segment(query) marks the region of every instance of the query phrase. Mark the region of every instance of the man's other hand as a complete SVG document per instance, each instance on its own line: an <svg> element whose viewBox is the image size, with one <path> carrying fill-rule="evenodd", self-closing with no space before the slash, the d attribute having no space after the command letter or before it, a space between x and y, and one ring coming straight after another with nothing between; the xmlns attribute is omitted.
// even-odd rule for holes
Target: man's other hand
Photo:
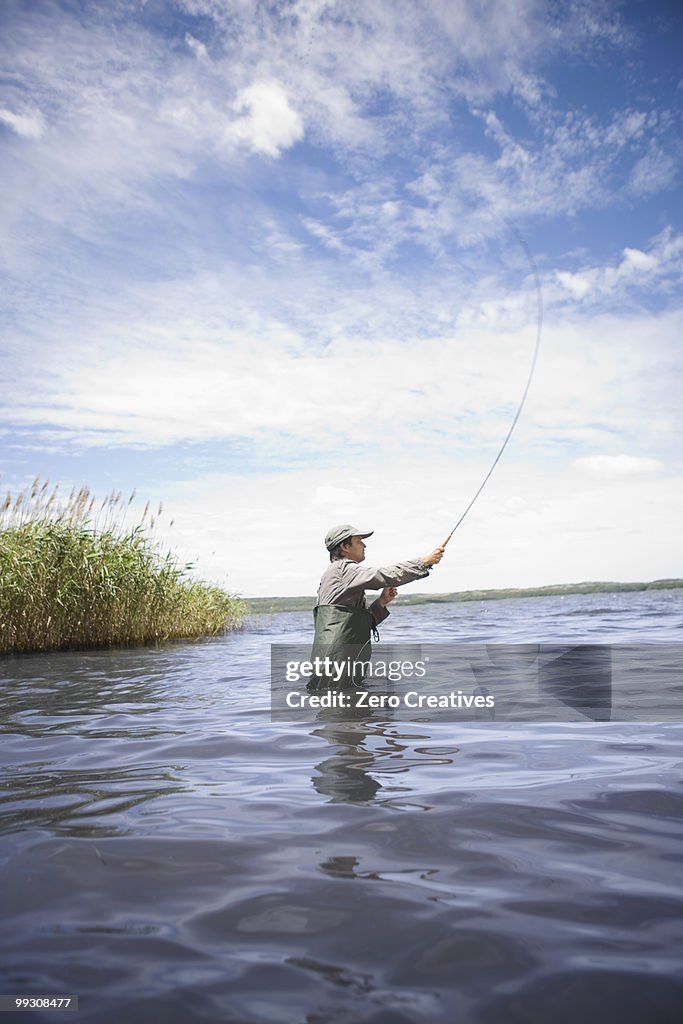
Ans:
<svg viewBox="0 0 683 1024"><path fill-rule="evenodd" d="M397 588L391 586L383 589L382 593L378 599L379 604L385 607L389 603L394 600L397 595Z"/></svg>

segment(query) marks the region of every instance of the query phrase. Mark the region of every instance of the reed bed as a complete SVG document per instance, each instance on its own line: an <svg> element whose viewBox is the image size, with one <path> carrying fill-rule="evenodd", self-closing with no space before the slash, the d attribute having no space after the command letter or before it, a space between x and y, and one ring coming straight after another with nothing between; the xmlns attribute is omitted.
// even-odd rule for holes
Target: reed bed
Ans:
<svg viewBox="0 0 683 1024"><path fill-rule="evenodd" d="M147 503L140 522L132 527L124 525L135 493L125 502L120 492L111 494L99 504L86 486L64 498L60 498L59 490L36 478L31 487L15 496L8 493L0 510L0 653L147 644L171 639L214 635L240 626L246 609L246 603L217 587L191 578L191 565L179 565L172 553L162 551L153 534L163 506L153 513Z"/></svg>

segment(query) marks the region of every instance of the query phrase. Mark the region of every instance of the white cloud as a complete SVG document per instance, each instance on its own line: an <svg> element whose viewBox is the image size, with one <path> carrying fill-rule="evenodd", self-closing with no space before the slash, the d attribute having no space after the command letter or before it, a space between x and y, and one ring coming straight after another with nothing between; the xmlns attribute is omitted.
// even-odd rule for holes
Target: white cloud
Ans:
<svg viewBox="0 0 683 1024"><path fill-rule="evenodd" d="M630 276L632 271L639 272L649 272L657 269L659 262L657 256L651 253L646 253L641 250L628 247L624 248L624 259L617 271L617 276Z"/></svg>
<svg viewBox="0 0 683 1024"><path fill-rule="evenodd" d="M553 278L562 291L570 293L576 299L597 299L645 286L651 289L655 287L665 288L672 282L679 280L683 269L683 235L674 235L671 228L667 228L652 240L649 251L631 247L624 247L621 261L615 265L584 267L576 272L556 271ZM558 299L558 290L551 279L546 282L549 299Z"/></svg>
<svg viewBox="0 0 683 1024"><path fill-rule="evenodd" d="M262 81L254 83L240 92L233 105L235 111L243 115L231 124L228 130L229 136L245 143L256 152L269 156L278 156L283 149L287 149L302 138L304 134L303 122L297 111L290 106L287 94L281 84L275 81Z"/></svg>
<svg viewBox="0 0 683 1024"><path fill-rule="evenodd" d="M22 114L15 113L5 108L0 108L0 122L4 123L14 130L17 134L25 138L32 139L39 139L45 134L45 122L42 113L37 110Z"/></svg>
<svg viewBox="0 0 683 1024"><path fill-rule="evenodd" d="M647 196L667 188L673 184L678 169L676 161L672 156L664 152L658 147L652 146L649 152L637 161L632 170L629 183L631 191L638 196Z"/></svg>
<svg viewBox="0 0 683 1024"><path fill-rule="evenodd" d="M557 271L557 279L561 286L579 300L591 292L594 286L594 280L595 274L589 271L585 271L573 273L561 271Z"/></svg>
<svg viewBox="0 0 683 1024"><path fill-rule="evenodd" d="M317 485L309 499L314 506L319 506L321 510L325 510L329 518L341 517L340 521L347 519L362 511L362 496L356 491L330 483Z"/></svg>
<svg viewBox="0 0 683 1024"><path fill-rule="evenodd" d="M208 52L204 43L197 39L189 33L185 33L185 40L188 46L198 59L206 59L208 56Z"/></svg>
<svg viewBox="0 0 683 1024"><path fill-rule="evenodd" d="M648 475L664 469L662 461L652 458L631 456L626 454L618 455L596 455L580 458L575 460L576 467L583 472L601 477L616 477Z"/></svg>

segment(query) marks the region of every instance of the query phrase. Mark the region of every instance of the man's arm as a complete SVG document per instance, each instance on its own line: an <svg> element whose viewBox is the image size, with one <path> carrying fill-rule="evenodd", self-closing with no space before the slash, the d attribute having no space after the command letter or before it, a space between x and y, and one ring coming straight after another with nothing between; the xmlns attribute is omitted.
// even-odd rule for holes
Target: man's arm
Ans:
<svg viewBox="0 0 683 1024"><path fill-rule="evenodd" d="M414 559L379 568L366 566L356 562L348 561L344 563L342 571L343 582L348 588L368 590L377 590L389 587L397 587L428 576L430 571L421 559Z"/></svg>
<svg viewBox="0 0 683 1024"><path fill-rule="evenodd" d="M383 589L389 587L398 587L428 576L431 568L441 560L445 547L441 545L428 555L421 558L400 562L390 566L378 568L370 567L365 567L361 564L350 561L344 562L342 573L345 584L350 587L364 589Z"/></svg>

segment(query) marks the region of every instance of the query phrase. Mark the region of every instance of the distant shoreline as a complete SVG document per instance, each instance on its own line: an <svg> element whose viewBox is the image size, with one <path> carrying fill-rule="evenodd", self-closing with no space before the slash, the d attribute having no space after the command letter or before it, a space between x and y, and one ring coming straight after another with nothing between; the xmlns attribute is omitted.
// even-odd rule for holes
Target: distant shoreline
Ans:
<svg viewBox="0 0 683 1024"><path fill-rule="evenodd" d="M394 605L415 605L437 603L448 603L553 596L563 596L573 594L612 593L683 588L683 579L660 579L649 582L584 582L568 584L558 584L527 588L514 588L479 590L434 594L419 593L402 595L396 598ZM249 613L262 614L286 611L310 611L315 603L315 596L298 596L296 597L265 597L245 598Z"/></svg>

